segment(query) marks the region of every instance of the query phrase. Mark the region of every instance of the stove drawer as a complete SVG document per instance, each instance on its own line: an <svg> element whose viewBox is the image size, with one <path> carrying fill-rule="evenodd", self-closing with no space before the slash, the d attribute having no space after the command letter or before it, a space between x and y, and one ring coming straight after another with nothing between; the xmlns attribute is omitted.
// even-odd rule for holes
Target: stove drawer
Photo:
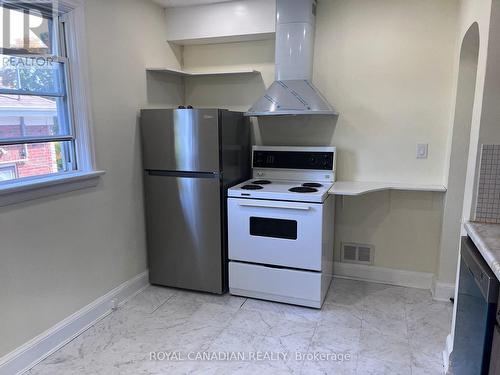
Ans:
<svg viewBox="0 0 500 375"><path fill-rule="evenodd" d="M255 298L266 299L281 302L313 307L320 308L324 299L331 277L327 281L322 273L317 272L294 270L234 262L232 260L229 264L229 285L231 294Z"/></svg>
<svg viewBox="0 0 500 375"><path fill-rule="evenodd" d="M323 205L315 203L276 201L228 198L228 245L229 259L254 263L274 265L309 270L321 271L322 259L323 231Z"/></svg>

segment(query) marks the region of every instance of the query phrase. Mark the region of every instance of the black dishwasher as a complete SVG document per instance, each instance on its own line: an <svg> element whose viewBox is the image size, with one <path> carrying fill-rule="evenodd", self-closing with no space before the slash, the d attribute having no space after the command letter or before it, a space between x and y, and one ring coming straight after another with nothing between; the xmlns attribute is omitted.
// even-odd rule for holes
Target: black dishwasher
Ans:
<svg viewBox="0 0 500 375"><path fill-rule="evenodd" d="M497 314L497 324L495 327L493 342L493 346L491 354L491 358L490 369L489 375L500 375L500 301L499 299Z"/></svg>
<svg viewBox="0 0 500 375"><path fill-rule="evenodd" d="M451 373L455 375L479 375L488 374L490 365L490 359L496 315L498 296L499 282L469 237L462 237L461 258L457 304L457 311L453 351L451 355L450 364Z"/></svg>

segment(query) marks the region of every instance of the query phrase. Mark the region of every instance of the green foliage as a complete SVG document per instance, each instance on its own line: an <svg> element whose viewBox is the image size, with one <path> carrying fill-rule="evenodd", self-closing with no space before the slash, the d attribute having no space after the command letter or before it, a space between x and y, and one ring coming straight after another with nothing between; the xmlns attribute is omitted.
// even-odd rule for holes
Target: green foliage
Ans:
<svg viewBox="0 0 500 375"><path fill-rule="evenodd" d="M14 89L19 89L25 91L43 92L52 91L56 91L57 66L55 62L46 61L46 65L40 67L36 66L30 66L18 64L17 66L4 65L0 72L0 76L2 79L2 86Z"/></svg>
<svg viewBox="0 0 500 375"><path fill-rule="evenodd" d="M54 147L55 147L56 160L57 164L58 171L60 172L64 170L63 161L62 151L61 144L60 142L56 142Z"/></svg>

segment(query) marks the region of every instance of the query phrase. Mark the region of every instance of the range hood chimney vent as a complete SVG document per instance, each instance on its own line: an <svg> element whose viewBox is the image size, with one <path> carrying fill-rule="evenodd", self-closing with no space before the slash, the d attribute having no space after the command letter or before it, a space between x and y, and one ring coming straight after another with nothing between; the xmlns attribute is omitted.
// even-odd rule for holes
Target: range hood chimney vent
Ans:
<svg viewBox="0 0 500 375"><path fill-rule="evenodd" d="M276 73L275 80L265 93L244 115L250 116L293 115L338 115L312 83L312 79L316 9L316 0L277 0L276 31Z"/></svg>

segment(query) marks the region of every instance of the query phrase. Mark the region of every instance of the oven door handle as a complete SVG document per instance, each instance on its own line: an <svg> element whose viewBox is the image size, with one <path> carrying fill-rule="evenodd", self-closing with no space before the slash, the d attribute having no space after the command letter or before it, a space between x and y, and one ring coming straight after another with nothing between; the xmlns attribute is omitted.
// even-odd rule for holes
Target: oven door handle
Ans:
<svg viewBox="0 0 500 375"><path fill-rule="evenodd" d="M264 208L283 209L298 210L303 211L307 211L311 209L311 207L309 206L288 205L275 205L267 203L239 203L240 206L245 207L253 207Z"/></svg>

